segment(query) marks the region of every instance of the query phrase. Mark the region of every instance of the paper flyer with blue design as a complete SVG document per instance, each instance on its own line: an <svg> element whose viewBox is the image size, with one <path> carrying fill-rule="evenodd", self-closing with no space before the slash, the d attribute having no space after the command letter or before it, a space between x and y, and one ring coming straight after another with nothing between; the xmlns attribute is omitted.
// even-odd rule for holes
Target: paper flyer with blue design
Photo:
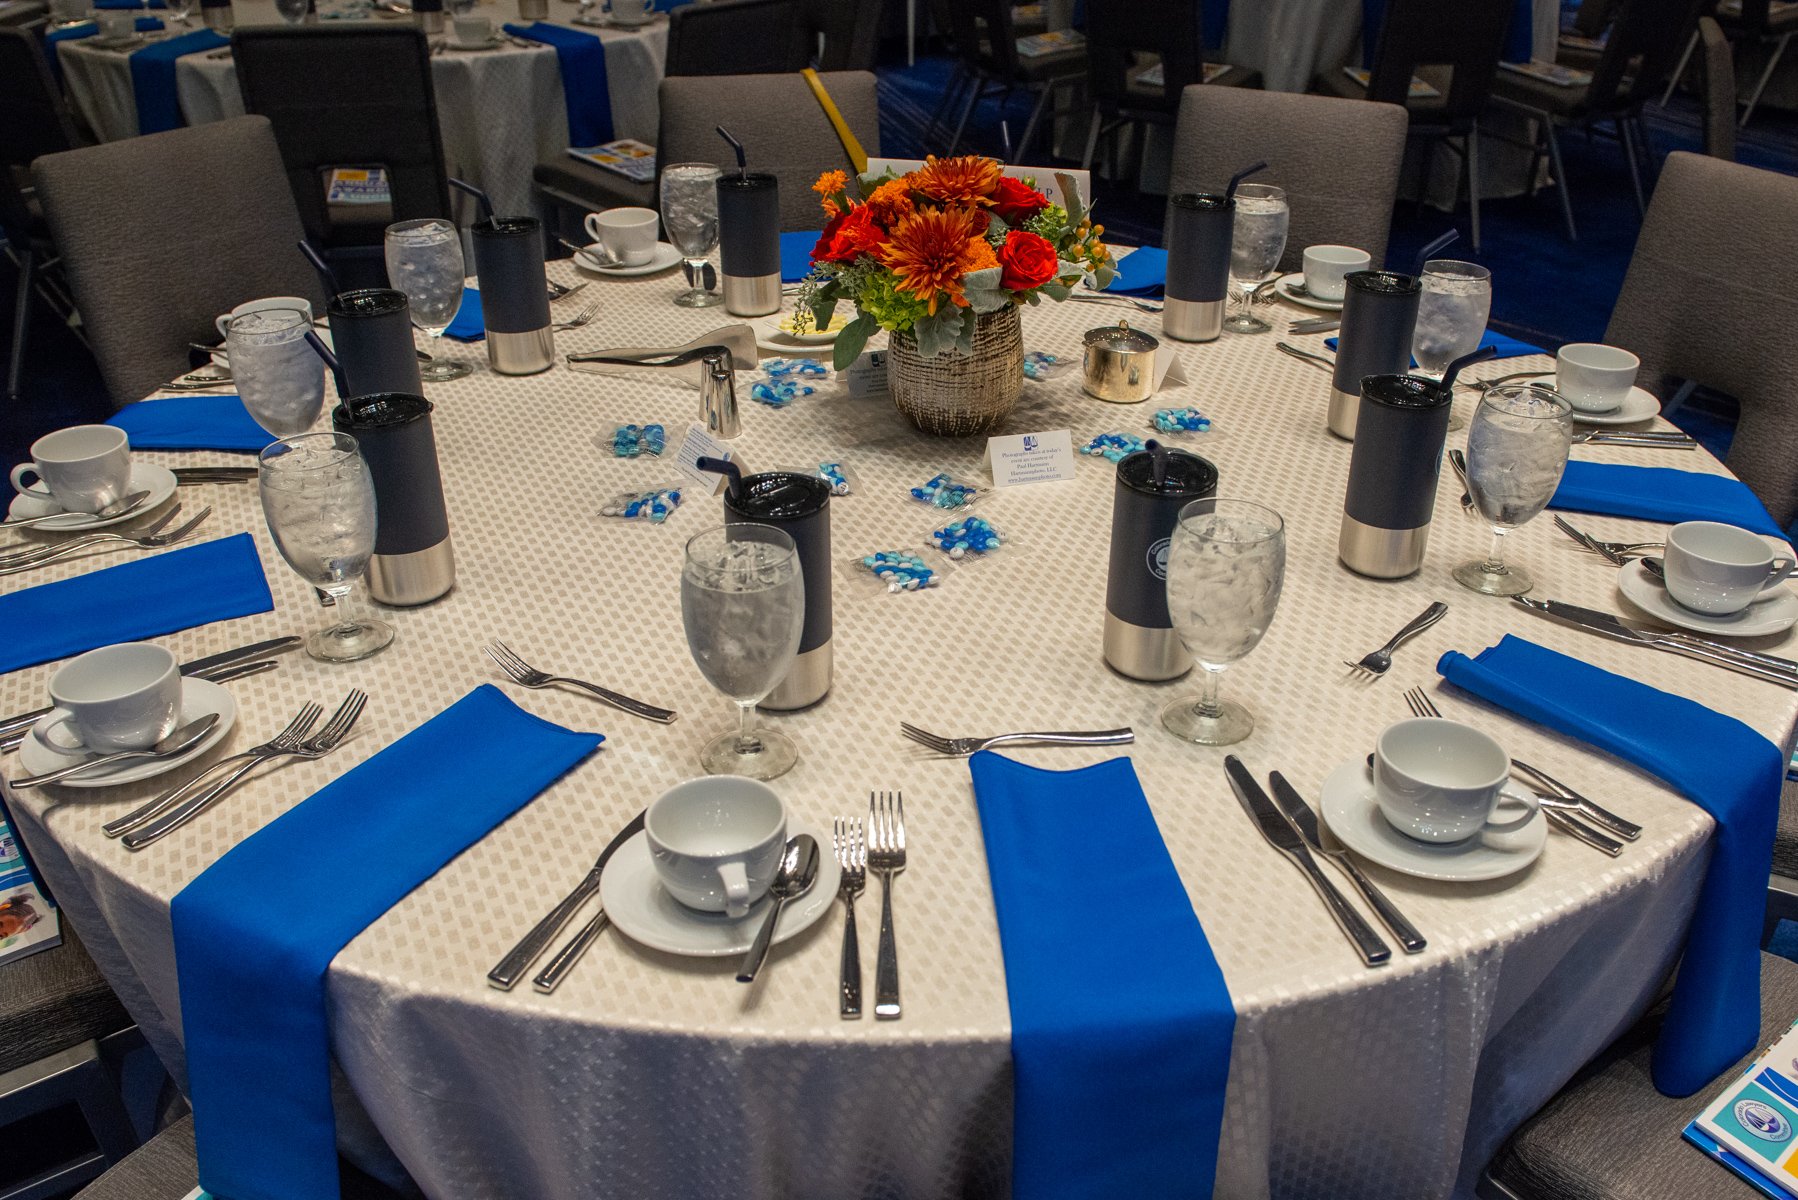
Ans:
<svg viewBox="0 0 1798 1200"><path fill-rule="evenodd" d="M1798 1076L1798 1024L1793 1026L1685 1129L1684 1136L1773 1200L1798 1200Z"/></svg>

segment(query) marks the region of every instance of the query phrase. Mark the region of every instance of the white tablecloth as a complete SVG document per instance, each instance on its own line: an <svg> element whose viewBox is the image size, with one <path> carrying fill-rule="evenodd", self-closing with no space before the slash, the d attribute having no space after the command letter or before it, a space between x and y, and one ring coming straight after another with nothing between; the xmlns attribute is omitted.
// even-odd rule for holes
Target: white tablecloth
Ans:
<svg viewBox="0 0 1798 1200"><path fill-rule="evenodd" d="M1365 970L1299 875L1259 838L1225 784L1219 751L1177 743L1156 722L1162 704L1195 684L1141 685L1107 671L1099 653L1113 469L1082 458L1076 480L996 493L979 510L1016 544L926 593L892 596L846 571L837 579L835 689L812 711L770 718L800 743L802 762L775 785L798 816L817 825L859 811L870 788L904 788L911 860L895 891L905 1018L844 1022L836 1016L839 914L777 951L761 984L741 988L729 963L671 958L609 931L555 995L490 990L483 975L646 801L695 770L696 749L733 716L689 662L676 597L682 542L721 517L716 500L695 495L661 528L593 517L604 496L673 478L667 465L609 457L613 426L659 419L675 438L697 408L692 388L660 377L601 377L559 367L529 379L476 375L430 388L458 559L458 588L439 604L388 614L399 634L385 654L349 667L288 656L277 671L233 685L243 713L221 750L238 750L274 732L304 699L331 704L351 685L373 696L358 736L333 758L273 770L152 849L132 855L97 828L154 793L154 782L99 792L52 788L13 796L23 835L104 972L178 1078L184 1072L169 907L172 896L236 842L495 674L479 648L500 637L529 659L681 711L667 728L633 720L574 692L506 690L534 713L609 735L604 749L373 924L335 959L329 977L333 1045L347 1081L390 1147L435 1200L656 1196L973 1198L1005 1195L1010 1160L1010 1027L1000 947L966 763L929 757L899 736L901 718L947 733L1134 725L1130 754L1238 1009L1216 1195L1221 1197L1460 1198L1501 1139L1645 1008L1675 959L1707 859L1710 818L1638 771L1439 686L1432 665L1445 649L1476 652L1509 631L1703 702L1789 745L1798 696L1694 661L1604 641L1456 586L1449 569L1486 549L1487 531L1441 486L1427 564L1414 579L1382 583L1349 574L1334 550L1351 447L1324 431L1325 374L1275 352L1276 333L1179 348L1194 381L1157 399L1202 407L1216 428L1191 444L1221 467L1221 493L1271 502L1289 522L1287 589L1268 637L1223 683L1258 721L1238 752L1258 774L1279 768L1312 800L1330 769L1364 755L1412 685L1431 687L1446 714L1486 727L1511 750L1646 826L1616 861L1554 833L1538 863L1514 878L1462 887L1372 871L1431 941L1424 953ZM920 437L883 402L822 393L777 411L748 402L739 454L752 467L842 457L860 477L858 493L832 502L835 557L917 544L936 516L905 493L939 469L977 473L982 445ZM182 501L216 507L209 534L253 531L277 600L276 612L161 638L185 658L303 629L320 617L309 588L274 555L252 486L185 489ZM634 282L595 280L581 297L604 301L594 324L561 338L560 351L684 341L725 319L672 306L681 282L667 274ZM1541 518L1506 540L1547 596L1616 610L1615 574ZM1145 429L1146 408L1102 405L1067 377L1027 387L1009 431ZM1053 303L1026 312L1026 346L1073 354L1083 330L1129 310ZM1342 668L1438 597L1451 608L1373 685L1351 682ZM41 704L49 665L0 677L0 712ZM1075 768L1105 754L1061 747L1016 752L1038 766ZM1666 451L1575 447L1576 457L1667 465ZM1599 537L1633 537L1657 526L1589 517ZM1483 365L1486 376L1548 364L1544 358ZM871 985L874 936L867 921L862 952ZM161 455L163 462L219 461L221 454ZM1701 452L1676 465L1722 470Z"/></svg>

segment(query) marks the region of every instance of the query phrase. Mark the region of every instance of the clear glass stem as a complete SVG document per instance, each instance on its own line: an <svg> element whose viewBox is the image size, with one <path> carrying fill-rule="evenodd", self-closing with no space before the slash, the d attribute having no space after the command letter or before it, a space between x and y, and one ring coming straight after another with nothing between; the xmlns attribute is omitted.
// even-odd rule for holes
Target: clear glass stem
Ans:
<svg viewBox="0 0 1798 1200"><path fill-rule="evenodd" d="M739 726L736 742L736 751L740 756L753 754L761 749L761 743L752 732L755 701L739 701Z"/></svg>
<svg viewBox="0 0 1798 1200"><path fill-rule="evenodd" d="M1200 694L1195 705L1195 710L1205 717L1214 719L1223 715L1220 700L1220 682L1224 667L1211 667L1201 663Z"/></svg>
<svg viewBox="0 0 1798 1200"><path fill-rule="evenodd" d="M1486 561L1482 566L1482 570L1489 574L1506 574L1506 569L1503 563L1503 538L1508 531L1503 529L1494 528L1492 544Z"/></svg>
<svg viewBox="0 0 1798 1200"><path fill-rule="evenodd" d="M351 601L355 586L353 580L318 588L321 606L327 610L327 620L324 627L328 630L355 630L361 627L359 606Z"/></svg>
<svg viewBox="0 0 1798 1200"><path fill-rule="evenodd" d="M441 347L443 334L447 326L438 329L427 331L430 339L428 352L434 361L441 356Z"/></svg>

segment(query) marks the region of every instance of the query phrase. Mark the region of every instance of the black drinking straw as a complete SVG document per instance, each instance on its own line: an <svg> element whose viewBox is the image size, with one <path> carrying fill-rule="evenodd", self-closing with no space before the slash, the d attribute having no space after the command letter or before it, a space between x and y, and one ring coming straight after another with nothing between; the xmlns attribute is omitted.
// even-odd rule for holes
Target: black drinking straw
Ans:
<svg viewBox="0 0 1798 1200"><path fill-rule="evenodd" d="M1458 230L1451 229L1424 247L1417 257L1414 275L1421 277L1428 261L1444 248L1458 240L1459 235Z"/></svg>
<svg viewBox="0 0 1798 1200"><path fill-rule="evenodd" d="M314 330L308 329L303 336L332 373L339 396L347 403L351 397L338 359Z"/></svg>
<svg viewBox="0 0 1798 1200"><path fill-rule="evenodd" d="M747 174L746 157L746 151L741 142L722 126L718 125L714 129L733 147L739 168L741 178L746 179Z"/></svg>
<svg viewBox="0 0 1798 1200"><path fill-rule="evenodd" d="M477 203L483 219L490 221L495 219L494 207L488 195L481 189L465 181L451 177L447 180L450 186L474 198Z"/></svg>
<svg viewBox="0 0 1798 1200"><path fill-rule="evenodd" d="M738 465L730 460L702 456L697 459L695 464L700 471L725 475L727 479L727 489L730 499L734 502L740 502L742 495L742 474Z"/></svg>
<svg viewBox="0 0 1798 1200"><path fill-rule="evenodd" d="M1265 169L1269 164L1265 161L1261 161L1240 171L1230 179L1224 194L1225 203L1232 202L1234 194L1242 180L1253 174Z"/></svg>
<svg viewBox="0 0 1798 1200"><path fill-rule="evenodd" d="M307 239L303 238L298 241L299 249L320 276L330 296L335 296L343 290L332 269Z"/></svg>
<svg viewBox="0 0 1798 1200"><path fill-rule="evenodd" d="M1441 382L1444 389L1452 390L1457 375L1466 367L1473 364L1495 358L1497 354L1497 348L1494 344L1481 347L1470 353L1452 361L1445 370Z"/></svg>
<svg viewBox="0 0 1798 1200"><path fill-rule="evenodd" d="M1158 491L1165 485L1166 467L1169 450L1157 440L1150 438L1144 444L1144 448L1152 455L1152 469L1154 482Z"/></svg>

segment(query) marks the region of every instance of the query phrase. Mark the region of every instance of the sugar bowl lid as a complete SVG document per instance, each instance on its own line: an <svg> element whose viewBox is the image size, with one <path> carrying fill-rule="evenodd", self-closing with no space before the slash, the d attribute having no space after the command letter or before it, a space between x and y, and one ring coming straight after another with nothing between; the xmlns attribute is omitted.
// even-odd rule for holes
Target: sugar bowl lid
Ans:
<svg viewBox="0 0 1798 1200"><path fill-rule="evenodd" d="M1120 318L1116 325L1099 327L1089 330L1084 336L1084 345L1089 349L1131 353L1153 352L1158 348L1159 340L1153 336L1131 328L1125 319Z"/></svg>

